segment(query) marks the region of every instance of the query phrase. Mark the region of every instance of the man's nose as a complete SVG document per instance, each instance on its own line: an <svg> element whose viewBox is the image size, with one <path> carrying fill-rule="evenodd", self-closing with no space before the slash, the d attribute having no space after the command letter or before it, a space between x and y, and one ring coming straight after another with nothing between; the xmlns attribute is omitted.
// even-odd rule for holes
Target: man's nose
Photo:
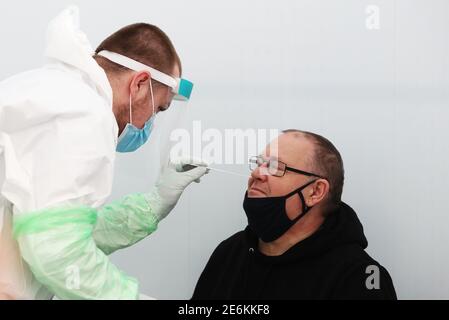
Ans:
<svg viewBox="0 0 449 320"><path fill-rule="evenodd" d="M264 182L267 180L268 169L266 164L262 164L264 165L258 167L254 170L252 171L251 175L253 179L258 180Z"/></svg>

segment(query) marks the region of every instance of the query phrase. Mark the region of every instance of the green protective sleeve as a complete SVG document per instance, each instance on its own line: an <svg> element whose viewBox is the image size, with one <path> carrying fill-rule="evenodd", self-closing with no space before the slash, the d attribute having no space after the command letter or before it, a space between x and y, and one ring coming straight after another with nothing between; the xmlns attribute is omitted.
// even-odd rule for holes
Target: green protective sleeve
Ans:
<svg viewBox="0 0 449 320"><path fill-rule="evenodd" d="M19 244L21 255L27 263L36 279L44 285L59 298L64 299L138 299L138 283L135 279L126 275L110 262L107 256L98 248L92 236L92 232L97 219L97 210L86 207L65 207L48 209L30 213L24 213L14 216L13 233Z"/></svg>
<svg viewBox="0 0 449 320"><path fill-rule="evenodd" d="M97 245L104 253L108 255L117 250L123 248L128 247L141 240L156 230L159 220L156 214L154 214L150 203L155 204L156 199L150 199L149 194L143 194L138 193L129 195L121 199L103 207L98 212L97 221L93 233L93 237Z"/></svg>

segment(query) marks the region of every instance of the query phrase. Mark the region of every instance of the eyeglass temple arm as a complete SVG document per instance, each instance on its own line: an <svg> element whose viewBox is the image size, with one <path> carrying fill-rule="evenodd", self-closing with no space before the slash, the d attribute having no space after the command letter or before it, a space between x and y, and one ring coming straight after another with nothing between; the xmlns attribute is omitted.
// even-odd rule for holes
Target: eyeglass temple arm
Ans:
<svg viewBox="0 0 449 320"><path fill-rule="evenodd" d="M325 178L321 176L316 174L300 170L290 167L286 166L285 169L286 170L294 172L308 176L312 176L324 179Z"/></svg>

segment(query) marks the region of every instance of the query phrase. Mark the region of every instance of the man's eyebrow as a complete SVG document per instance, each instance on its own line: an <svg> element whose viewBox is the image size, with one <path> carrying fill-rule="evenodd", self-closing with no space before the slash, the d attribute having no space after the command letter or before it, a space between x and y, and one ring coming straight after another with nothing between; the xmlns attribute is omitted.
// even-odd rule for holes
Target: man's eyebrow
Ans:
<svg viewBox="0 0 449 320"><path fill-rule="evenodd" d="M272 159L285 163L285 161L283 161L281 157L270 156L268 157L265 155L264 154L260 155L262 158L267 159Z"/></svg>
<svg viewBox="0 0 449 320"><path fill-rule="evenodd" d="M284 163L285 164L286 163L281 157L277 157L277 160Z"/></svg>

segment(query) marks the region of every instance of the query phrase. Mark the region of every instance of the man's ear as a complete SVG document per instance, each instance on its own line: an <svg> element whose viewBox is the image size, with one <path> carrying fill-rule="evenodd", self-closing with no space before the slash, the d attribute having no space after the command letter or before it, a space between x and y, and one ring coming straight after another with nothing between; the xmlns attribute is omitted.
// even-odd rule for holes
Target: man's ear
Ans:
<svg viewBox="0 0 449 320"><path fill-rule="evenodd" d="M135 74L134 74L131 80L130 87L130 91L134 99L138 100L139 99L145 99L148 95L150 83L151 76L149 72L145 71L141 71Z"/></svg>
<svg viewBox="0 0 449 320"><path fill-rule="evenodd" d="M328 195L330 186L328 181L325 179L318 179L311 187L306 200L306 204L310 207L315 205L321 202Z"/></svg>

